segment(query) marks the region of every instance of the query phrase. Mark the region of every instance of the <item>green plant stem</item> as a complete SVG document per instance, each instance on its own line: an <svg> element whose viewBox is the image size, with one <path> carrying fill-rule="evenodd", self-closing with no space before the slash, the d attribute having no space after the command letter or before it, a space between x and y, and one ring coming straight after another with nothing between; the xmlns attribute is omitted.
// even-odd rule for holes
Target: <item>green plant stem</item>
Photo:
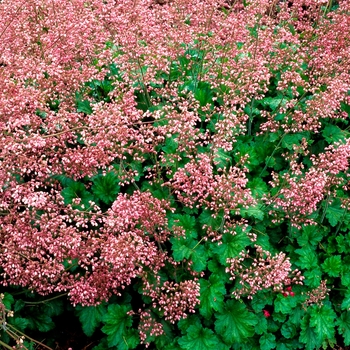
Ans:
<svg viewBox="0 0 350 350"><path fill-rule="evenodd" d="M349 289L341 288L336 288L332 287L332 290L340 291L347 292L348 290Z"/></svg>
<svg viewBox="0 0 350 350"><path fill-rule="evenodd" d="M70 132L78 130L83 130L88 128L86 126L82 126L80 127L76 127L66 130L61 131L53 134L43 135L42 138L44 139L52 137L59 136L68 132Z"/></svg>
<svg viewBox="0 0 350 350"><path fill-rule="evenodd" d="M33 305L44 304L48 302L62 297L68 295L68 293L63 293L65 294L61 294L51 298L36 302L34 302L24 301L25 304L29 305Z"/></svg>
<svg viewBox="0 0 350 350"><path fill-rule="evenodd" d="M260 179L262 175L268 166L269 163L272 158L277 150L280 146L286 134L287 133L284 133L281 138L280 140L274 149L272 153L269 157L268 160L267 160L265 165L259 176Z"/></svg>
<svg viewBox="0 0 350 350"><path fill-rule="evenodd" d="M247 133L248 131L248 136L251 136L252 123L254 118L252 111L253 109L253 105L255 100L256 99L252 98L250 106L250 112L248 122L248 128Z"/></svg>
<svg viewBox="0 0 350 350"><path fill-rule="evenodd" d="M344 209L342 217L337 227L336 231L334 235L337 236L338 233L343 223L346 213L348 210L348 206Z"/></svg>
<svg viewBox="0 0 350 350"><path fill-rule="evenodd" d="M49 350L53 350L53 349L47 346L39 341L36 340L30 337L24 333L20 331L11 325L9 325L13 330L25 337L31 341L34 342L39 345Z"/></svg>
<svg viewBox="0 0 350 350"><path fill-rule="evenodd" d="M194 251L199 244L200 246L200 243L206 238L204 237L203 237L199 240L201 241L197 241L199 242L190 250Z"/></svg>
<svg viewBox="0 0 350 350"><path fill-rule="evenodd" d="M329 193L326 198L326 201L325 208L322 215L320 222L320 224L322 224L324 220L329 204L329 196L330 198Z"/></svg>
<svg viewBox="0 0 350 350"><path fill-rule="evenodd" d="M11 347L2 341L0 339L0 345L7 349L13 350L13 347Z"/></svg>
<svg viewBox="0 0 350 350"><path fill-rule="evenodd" d="M147 103L147 106L148 108L152 106L151 101L147 88L146 84L145 86L145 81L144 76L142 70L141 64L139 58L137 61L140 71L142 79L142 82L138 79L141 85L145 95Z"/></svg>
<svg viewBox="0 0 350 350"><path fill-rule="evenodd" d="M331 10L333 5L333 0L329 0L326 6L325 7L324 14L323 12L323 17L325 17L327 13L327 12Z"/></svg>

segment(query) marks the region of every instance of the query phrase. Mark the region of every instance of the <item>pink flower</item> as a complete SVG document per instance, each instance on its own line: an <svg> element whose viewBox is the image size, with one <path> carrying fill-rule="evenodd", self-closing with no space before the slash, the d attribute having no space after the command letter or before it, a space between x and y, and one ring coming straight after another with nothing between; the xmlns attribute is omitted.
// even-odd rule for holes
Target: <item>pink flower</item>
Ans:
<svg viewBox="0 0 350 350"><path fill-rule="evenodd" d="M263 310L264 316L267 318L271 316L270 312L266 310Z"/></svg>

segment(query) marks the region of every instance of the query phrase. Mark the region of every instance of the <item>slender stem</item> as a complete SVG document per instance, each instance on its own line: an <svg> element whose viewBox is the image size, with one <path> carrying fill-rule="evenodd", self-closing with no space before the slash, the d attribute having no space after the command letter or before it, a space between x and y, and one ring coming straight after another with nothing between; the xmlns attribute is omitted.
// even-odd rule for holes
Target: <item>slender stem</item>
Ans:
<svg viewBox="0 0 350 350"><path fill-rule="evenodd" d="M194 251L199 244L200 246L200 244L205 238L206 237L202 237L201 240L190 250Z"/></svg>
<svg viewBox="0 0 350 350"><path fill-rule="evenodd" d="M143 91L144 91L147 103L147 107L149 108L152 104L151 105L151 100L148 92L147 87L145 84L144 73L143 75L142 68L139 58L138 57L137 61L140 71L142 79L142 82L138 79L142 86Z"/></svg>
<svg viewBox="0 0 350 350"><path fill-rule="evenodd" d="M3 30L0 34L0 39L3 36L6 30L11 24L14 20L15 17L13 17L13 19L6 24ZM15 15L19 12L26 2L27 1L23 1L21 5L17 7L19 8L16 9Z"/></svg>
<svg viewBox="0 0 350 350"><path fill-rule="evenodd" d="M253 105L255 100L256 99L252 98L250 106L250 110L248 122L248 136L251 136L252 123L253 119L254 119L252 109L253 111Z"/></svg>
<svg viewBox="0 0 350 350"><path fill-rule="evenodd" d="M254 228L252 228L252 230L261 234L265 236L267 235L267 234L261 231Z"/></svg>
<svg viewBox="0 0 350 350"><path fill-rule="evenodd" d="M64 293L59 295L58 295L54 297L47 299L41 301L35 302L24 301L25 304L30 305L44 304L52 300L54 300L62 297L68 295L68 293Z"/></svg>
<svg viewBox="0 0 350 350"><path fill-rule="evenodd" d="M270 161L281 144L286 134L287 133L283 134L280 140L266 162L265 166L261 172L259 176L260 179L262 175L268 166L268 165Z"/></svg>
<svg viewBox="0 0 350 350"><path fill-rule="evenodd" d="M347 292L348 290L349 289L343 288L336 288L332 287L332 290L342 291Z"/></svg>
<svg viewBox="0 0 350 350"><path fill-rule="evenodd" d="M49 350L53 350L53 349L47 346L39 341L34 339L30 337L24 333L20 331L11 325L8 325L18 333L24 336L31 341L32 341L41 346Z"/></svg>
<svg viewBox="0 0 350 350"><path fill-rule="evenodd" d="M59 136L65 133L73 131L87 129L87 127L86 126L82 126L80 127L76 127L66 130L62 131L52 134L41 136L45 139L46 138L52 137Z"/></svg>
<svg viewBox="0 0 350 350"><path fill-rule="evenodd" d="M328 194L326 198L326 201L325 208L322 215L320 222L320 224L322 224L324 219L329 205L329 201L330 195Z"/></svg>
<svg viewBox="0 0 350 350"><path fill-rule="evenodd" d="M337 236L338 233L343 223L346 213L348 210L348 206L345 208L344 209L343 214L341 219L337 227L336 231L334 235Z"/></svg>
<svg viewBox="0 0 350 350"><path fill-rule="evenodd" d="M13 350L14 349L2 341L0 339L0 345L7 349Z"/></svg>

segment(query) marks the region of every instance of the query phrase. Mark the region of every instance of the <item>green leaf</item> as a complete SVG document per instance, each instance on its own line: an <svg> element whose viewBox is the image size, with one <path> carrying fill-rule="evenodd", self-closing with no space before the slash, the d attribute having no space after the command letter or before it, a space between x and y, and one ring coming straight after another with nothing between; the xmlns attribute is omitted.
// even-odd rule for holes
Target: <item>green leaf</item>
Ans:
<svg viewBox="0 0 350 350"><path fill-rule="evenodd" d="M199 272L204 271L207 265L207 261L209 256L207 248L202 244L203 245L197 245L197 247L192 250L191 259L193 263L192 268L197 272Z"/></svg>
<svg viewBox="0 0 350 350"><path fill-rule="evenodd" d="M201 225L211 226L214 230L219 228L221 224L222 220L222 216L220 215L214 218L212 216L212 212L209 210L205 210L207 209L203 210L199 217L199 221Z"/></svg>
<svg viewBox="0 0 350 350"><path fill-rule="evenodd" d="M282 146L290 150L293 150L293 146L295 145L299 145L301 140L305 137L305 134L299 133L295 133L297 134L286 134L283 139L282 142Z"/></svg>
<svg viewBox="0 0 350 350"><path fill-rule="evenodd" d="M305 278L304 283L306 285L309 287L314 288L318 287L320 284L322 273L321 269L318 267L316 267L304 272L303 274Z"/></svg>
<svg viewBox="0 0 350 350"><path fill-rule="evenodd" d="M132 317L126 313L132 309L129 305L122 305L112 304L108 306L108 312L103 316L102 320L105 324L101 329L103 333L107 334L108 347L116 346L120 349L125 347L126 343L128 343L127 336L131 336L134 337L134 335L127 332L132 325ZM127 349L130 347L125 348ZM134 342L131 343L134 344Z"/></svg>
<svg viewBox="0 0 350 350"><path fill-rule="evenodd" d="M299 341L305 344L305 350L312 350L319 349L322 343L322 342L318 336L314 328L309 326L309 317L304 317L301 322L301 330L300 334Z"/></svg>
<svg viewBox="0 0 350 350"><path fill-rule="evenodd" d="M225 284L219 276L212 273L207 281L207 279L200 279L200 306L199 310L201 314L206 318L211 318L213 311L222 311L224 304L224 298L226 293Z"/></svg>
<svg viewBox="0 0 350 350"><path fill-rule="evenodd" d="M322 342L325 340L335 342L335 335L334 322L336 315L334 311L331 306L327 304L324 304L320 307L315 305L310 308L310 326L315 328L316 333L319 338Z"/></svg>
<svg viewBox="0 0 350 350"><path fill-rule="evenodd" d="M25 303L23 300L19 299L20 300L16 300L16 302L14 306L14 312L17 312L24 308L26 304Z"/></svg>
<svg viewBox="0 0 350 350"><path fill-rule="evenodd" d="M84 113L88 115L92 114L93 112L92 108L91 107L90 102L87 100L80 100L80 99L76 101L76 106L78 114L79 113Z"/></svg>
<svg viewBox="0 0 350 350"><path fill-rule="evenodd" d="M2 299L2 303L3 303L6 309L11 310L11 307L14 302L14 299L12 295L6 292L4 294L4 298Z"/></svg>
<svg viewBox="0 0 350 350"><path fill-rule="evenodd" d="M296 306L298 303L298 298L292 296L288 296L286 297L279 293L276 298L274 303L276 312L280 312L283 314L290 314Z"/></svg>
<svg viewBox="0 0 350 350"><path fill-rule="evenodd" d="M73 208L86 209L90 207L90 201L93 201L94 198L91 193L88 192L83 184L79 182L75 182L70 183L68 187L63 189L61 192L62 197L64 198L64 204L66 205L71 204L73 203L73 199L80 198L80 201L81 200L79 205L73 204L72 206Z"/></svg>
<svg viewBox="0 0 350 350"><path fill-rule="evenodd" d="M348 311L341 313L340 317L338 317L336 321L336 326L337 324L339 334L343 335L345 347L350 345L350 312Z"/></svg>
<svg viewBox="0 0 350 350"><path fill-rule="evenodd" d="M350 116L350 105L346 103L342 102L340 103L341 105L341 110L347 113L349 118Z"/></svg>
<svg viewBox="0 0 350 350"><path fill-rule="evenodd" d="M203 244L199 244L199 242L190 238L188 240L184 237L177 238L173 237L170 240L172 244L173 258L178 262L184 259L191 259L193 263L193 269L198 272L202 271L206 268L208 256L207 248Z"/></svg>
<svg viewBox="0 0 350 350"><path fill-rule="evenodd" d="M118 350L123 350L134 349L139 345L140 341L139 335L137 330L135 329L127 329L123 337L123 342L118 345Z"/></svg>
<svg viewBox="0 0 350 350"><path fill-rule="evenodd" d="M75 307L76 314L77 314L82 325L82 328L85 334L89 337L91 337L102 320L102 319L106 312L106 308L103 304L99 304L101 305L93 306L83 307L79 305Z"/></svg>
<svg viewBox="0 0 350 350"><path fill-rule="evenodd" d="M283 97L267 97L262 100L261 101L262 106L265 107L269 106L271 110L274 111L280 106L282 107L286 104L287 100Z"/></svg>
<svg viewBox="0 0 350 350"><path fill-rule="evenodd" d="M339 255L333 255L325 260L323 264L321 265L324 271L330 276L335 277L339 277L342 269L342 263L341 256Z"/></svg>
<svg viewBox="0 0 350 350"><path fill-rule="evenodd" d="M235 300L228 300L225 305L223 313L216 313L215 330L224 340L228 344L245 342L249 337L253 336L255 331L254 327L257 323L257 317L252 313L248 312L245 305Z"/></svg>
<svg viewBox="0 0 350 350"><path fill-rule="evenodd" d="M181 348L187 350L210 350L215 349L219 346L219 341L217 337L211 329L205 328L200 325L192 325L188 327L187 334L179 339L178 342Z"/></svg>
<svg viewBox="0 0 350 350"><path fill-rule="evenodd" d="M218 259L222 265L226 265L226 259L231 258L237 257L242 250L243 250L251 243L249 238L247 236L246 232L238 229L236 234L227 233L222 236L221 245L212 244L211 247L212 251L216 254Z"/></svg>
<svg viewBox="0 0 350 350"><path fill-rule="evenodd" d="M46 119L47 113L43 111L39 110L41 109L36 109L36 110L35 114L41 118L44 119Z"/></svg>
<svg viewBox="0 0 350 350"><path fill-rule="evenodd" d="M284 338L290 339L294 337L297 333L297 329L295 325L289 321L286 321L282 326L281 330L281 334L282 334Z"/></svg>
<svg viewBox="0 0 350 350"><path fill-rule="evenodd" d="M266 305L272 305L275 295L269 290L265 290L267 291L262 291L256 294L252 300L251 301L251 305L254 311L258 314L260 313L263 314L263 308L264 310Z"/></svg>
<svg viewBox="0 0 350 350"><path fill-rule="evenodd" d="M184 259L189 259L192 253L192 249L197 243L196 241L190 238L182 237L172 237L170 240L171 244L172 242L173 257L177 262L181 261Z"/></svg>
<svg viewBox="0 0 350 350"><path fill-rule="evenodd" d="M302 235L297 238L297 240L298 244L302 247L308 244L315 246L321 241L325 233L325 231L321 226L317 225L307 225L309 226L304 226L302 230Z"/></svg>
<svg viewBox="0 0 350 350"><path fill-rule="evenodd" d="M111 204L115 200L120 189L118 176L113 172L107 172L105 175L101 174L94 176L92 179L93 184L91 189L94 195L100 200L107 204Z"/></svg>
<svg viewBox="0 0 350 350"><path fill-rule="evenodd" d="M74 183L74 180L66 176L61 174L56 174L58 175L53 175L49 178L56 180L60 182L63 187L67 187L71 184Z"/></svg>
<svg viewBox="0 0 350 350"><path fill-rule="evenodd" d="M345 237L344 235L340 234L338 234L335 239L336 239L337 245L337 251L340 253L345 253L349 252L349 245L350 241L349 238L349 234Z"/></svg>
<svg viewBox="0 0 350 350"><path fill-rule="evenodd" d="M298 328L299 328L301 321L303 318L306 312L303 308L299 307L297 308L295 308L291 314L289 316L288 322L289 322L294 325Z"/></svg>
<svg viewBox="0 0 350 350"><path fill-rule="evenodd" d="M194 314L190 315L186 318L182 318L177 324L178 328L180 329L182 334L186 334L188 332L188 328L192 325L194 325L198 327L202 327L200 319L200 316L197 314Z"/></svg>
<svg viewBox="0 0 350 350"><path fill-rule="evenodd" d="M218 169L225 169L228 164L230 164L231 160L231 157L229 156L229 152L223 150L223 149L220 148L216 150L214 156L214 162L216 165Z"/></svg>
<svg viewBox="0 0 350 350"><path fill-rule="evenodd" d="M289 341L286 341L286 340L282 338L280 341L280 342L277 343L276 350L288 350L303 349L304 347L302 343L301 343L295 338Z"/></svg>
<svg viewBox="0 0 350 350"><path fill-rule="evenodd" d="M167 137L165 141L165 145L162 148L165 154L172 154L176 152L178 146L178 142L174 140L177 138L177 135L172 135L171 137Z"/></svg>
<svg viewBox="0 0 350 350"><path fill-rule="evenodd" d="M212 102L213 94L213 93L210 87L210 84L205 82L199 82L195 91L194 97L199 101L201 107L202 107Z"/></svg>
<svg viewBox="0 0 350 350"><path fill-rule="evenodd" d="M245 163L245 165L250 171L254 170L255 167L260 165L260 161L264 159L266 155L265 153L261 154L259 147L257 142L241 142L236 144L238 145L235 148L235 152L234 159L238 164L244 156L249 155L249 161Z"/></svg>
<svg viewBox="0 0 350 350"><path fill-rule="evenodd" d="M41 332L47 332L55 328L55 324L52 320L52 318L45 314L34 314L29 320L28 327L33 330L37 330Z"/></svg>
<svg viewBox="0 0 350 350"><path fill-rule="evenodd" d="M341 202L339 198L336 198L332 203L332 204L328 206L326 214L326 218L327 218L331 226L334 227L341 221L344 215L345 211L345 209L341 207Z"/></svg>
<svg viewBox="0 0 350 350"><path fill-rule="evenodd" d="M341 141L345 140L346 136L344 133L338 126L329 124L327 125L326 125L322 131L322 134L325 139L328 143L332 143Z"/></svg>
<svg viewBox="0 0 350 350"><path fill-rule="evenodd" d="M345 292L344 297L341 305L341 309L344 310L349 310L350 308L350 291L349 289Z"/></svg>
<svg viewBox="0 0 350 350"><path fill-rule="evenodd" d="M185 229L186 237L189 238L187 237L197 238L197 233L195 229L196 221L195 217L188 214L170 214L169 221L172 227L173 226L177 226L181 227Z"/></svg>
<svg viewBox="0 0 350 350"><path fill-rule="evenodd" d="M260 335L266 333L267 331L267 320L265 316L263 315L259 318L259 322L256 324L255 329L255 333Z"/></svg>
<svg viewBox="0 0 350 350"><path fill-rule="evenodd" d="M295 251L300 257L296 264L301 267L305 269L312 269L318 267L318 261L317 256L314 250L309 246L304 246L303 248L297 249Z"/></svg>
<svg viewBox="0 0 350 350"><path fill-rule="evenodd" d="M267 319L263 313L264 312L259 312L261 313L257 314L258 320L257 324L255 326L255 333L261 335L266 333L267 331L268 326L267 323Z"/></svg>
<svg viewBox="0 0 350 350"><path fill-rule="evenodd" d="M62 299L55 299L48 302L45 302L42 306L40 310L42 313L51 317L57 316L63 313L64 310L63 303Z"/></svg>
<svg viewBox="0 0 350 350"><path fill-rule="evenodd" d="M19 330L23 331L27 328L29 324L29 320L25 318L17 317L13 318L15 319L8 319L9 323Z"/></svg>
<svg viewBox="0 0 350 350"><path fill-rule="evenodd" d="M260 337L259 341L261 348L261 350L268 350L275 349L276 345L276 336L270 333L266 333Z"/></svg>
<svg viewBox="0 0 350 350"><path fill-rule="evenodd" d="M285 350L294 349L291 346L283 341L283 343L277 343L276 350Z"/></svg>
<svg viewBox="0 0 350 350"><path fill-rule="evenodd" d="M226 273L225 269L226 263L225 266L224 266L217 261L217 259L212 259L208 261L208 270L210 271L215 275L219 276L221 280L225 283L228 283L230 277L228 273Z"/></svg>
<svg viewBox="0 0 350 350"><path fill-rule="evenodd" d="M257 199L259 199L266 195L268 192L268 188L266 184L261 178L256 177L251 181L249 181L247 187L251 189L253 197Z"/></svg>
<svg viewBox="0 0 350 350"><path fill-rule="evenodd" d="M350 265L347 261L343 261L344 266L343 267L343 272L341 278L341 282L343 286L350 287Z"/></svg>
<svg viewBox="0 0 350 350"><path fill-rule="evenodd" d="M264 219L264 211L261 210L259 205L254 205L256 206L251 206L248 208L242 208L240 211L243 218L253 218L257 219L261 221Z"/></svg>
<svg viewBox="0 0 350 350"><path fill-rule="evenodd" d="M92 350L104 350L108 349L107 339L105 338L103 338L98 345L93 347Z"/></svg>
<svg viewBox="0 0 350 350"><path fill-rule="evenodd" d="M269 328L268 329L272 332L274 333L276 331L275 329L271 329L271 322L270 322L272 319L275 323L277 327L278 330L280 327L278 323L283 324L285 322L286 322L287 315L279 312L273 312L272 317L272 318L267 319L269 320L269 325L268 323Z"/></svg>
<svg viewBox="0 0 350 350"><path fill-rule="evenodd" d="M273 315L273 318L269 317L267 321L268 321L268 331L271 331L269 332L274 333L280 330L281 321L279 321L282 315L282 322L284 322L285 318L284 318L285 316L275 312L271 315ZM276 322L275 319L275 318L278 319Z"/></svg>

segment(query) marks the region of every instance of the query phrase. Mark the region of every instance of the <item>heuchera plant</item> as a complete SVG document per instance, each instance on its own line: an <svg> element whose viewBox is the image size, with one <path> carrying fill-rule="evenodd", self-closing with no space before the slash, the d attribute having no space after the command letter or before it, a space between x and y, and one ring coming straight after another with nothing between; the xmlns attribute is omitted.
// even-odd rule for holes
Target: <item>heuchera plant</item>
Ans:
<svg viewBox="0 0 350 350"><path fill-rule="evenodd" d="M56 316L66 313L71 303L87 338L103 332L94 349L133 349L139 346L168 350L245 349L314 349L350 344L349 175L350 139L348 128L350 109L350 3L346 0L141 0L49 0L1 0L0 7L0 283L4 292L0 303L1 345L10 349L15 342L19 348L34 349L32 335L53 330ZM55 347L55 337L45 336L45 348Z"/></svg>

